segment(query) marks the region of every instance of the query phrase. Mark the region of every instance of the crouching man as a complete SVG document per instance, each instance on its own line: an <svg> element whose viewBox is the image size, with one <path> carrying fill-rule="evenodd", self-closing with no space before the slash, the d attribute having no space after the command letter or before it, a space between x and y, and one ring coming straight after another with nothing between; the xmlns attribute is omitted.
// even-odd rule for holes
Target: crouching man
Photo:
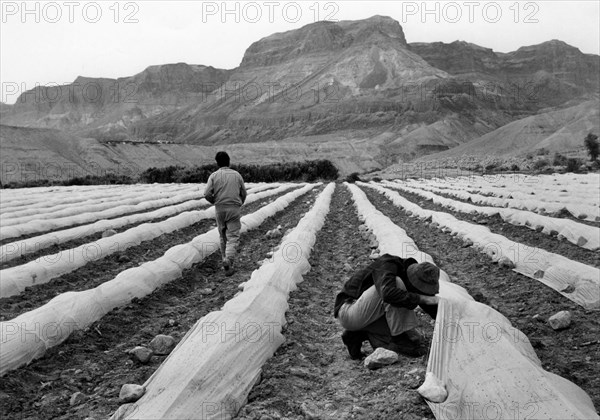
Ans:
<svg viewBox="0 0 600 420"><path fill-rule="evenodd" d="M365 356L361 351L362 341L369 340L373 348L381 347L410 356L420 356L427 353L422 335L415 329L417 321L414 309L419 306L434 319L437 314L437 306L439 299L436 295L439 291L439 268L429 262L419 263L413 258L405 259L385 254L366 267L356 272L345 284L335 300L334 315L345 330L342 335L342 339L353 359L360 359Z"/></svg>

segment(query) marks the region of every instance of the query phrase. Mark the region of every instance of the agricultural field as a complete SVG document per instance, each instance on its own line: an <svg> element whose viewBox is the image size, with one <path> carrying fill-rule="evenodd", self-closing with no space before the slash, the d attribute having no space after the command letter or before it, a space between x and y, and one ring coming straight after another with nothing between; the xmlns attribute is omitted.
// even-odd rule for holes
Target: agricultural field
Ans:
<svg viewBox="0 0 600 420"><path fill-rule="evenodd" d="M164 184L80 187L50 187L0 191L0 417L10 419L151 419L160 418L315 419L594 418L600 408L600 203L598 174L533 176L509 175L346 183L248 183L248 199L242 210L242 233L234 276L226 277L222 271L213 208L204 198L202 184ZM369 371L361 361L351 360L340 338L342 329L333 315L334 298L351 274L385 252L435 263L441 269L440 308L436 321L417 309L419 328L428 339L430 353L417 359L400 355L397 363ZM434 372L446 385L449 400L439 404L425 401L417 391L427 372ZM129 351L139 346L149 348L157 335L171 336L175 342L143 362ZM144 385L144 396L126 405L119 395L124 384ZM560 311L570 311L572 323L556 331L547 320Z"/></svg>

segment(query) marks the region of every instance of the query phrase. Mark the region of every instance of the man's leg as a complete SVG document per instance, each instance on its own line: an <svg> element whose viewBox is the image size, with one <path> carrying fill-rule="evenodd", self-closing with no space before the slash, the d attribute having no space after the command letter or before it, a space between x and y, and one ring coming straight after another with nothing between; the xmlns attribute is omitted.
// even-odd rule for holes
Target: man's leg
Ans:
<svg viewBox="0 0 600 420"><path fill-rule="evenodd" d="M226 211L215 211L215 218L217 225L217 229L219 233L220 241L220 248L221 256L225 269L227 269L225 262L226 262L226 245L227 241L226 234L227 229L226 220Z"/></svg>
<svg viewBox="0 0 600 420"><path fill-rule="evenodd" d="M232 265L235 259L240 236L241 224L240 217L241 219L241 210L238 208L233 208L227 211L227 229L226 233L227 239L225 255Z"/></svg>
<svg viewBox="0 0 600 420"><path fill-rule="evenodd" d="M341 324L345 329L342 335L342 340L346 346L352 359L361 359L364 355L361 351L362 343L369 338L366 328L373 325L380 319L385 323L385 311L380 297L375 287L373 286L363 293L358 300L352 303L347 303L342 306L338 314L338 318Z"/></svg>

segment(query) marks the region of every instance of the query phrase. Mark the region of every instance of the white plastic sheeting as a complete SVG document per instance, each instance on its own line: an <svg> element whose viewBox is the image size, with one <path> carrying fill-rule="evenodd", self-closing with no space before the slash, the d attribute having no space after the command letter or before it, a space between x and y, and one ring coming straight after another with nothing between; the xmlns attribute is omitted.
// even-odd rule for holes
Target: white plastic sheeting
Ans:
<svg viewBox="0 0 600 420"><path fill-rule="evenodd" d="M141 298L149 294L162 285L181 277L182 271L201 261L219 249L219 236L216 228L195 238L189 243L171 247L161 258L121 272L113 279L89 290L63 293L54 298L44 305L8 321L0 322L0 376L11 370L28 363L44 354L47 349L63 342L73 331L84 329L115 308L127 304L134 298ZM251 214L242 217L242 233L257 227L265 220L285 208L293 201L313 188L317 184L310 184L290 192Z"/></svg>
<svg viewBox="0 0 600 420"><path fill-rule="evenodd" d="M310 270L308 259L316 238L316 234L323 226L335 185L330 183L319 196L313 207L290 233L283 238L271 261L254 271L249 281L244 284L243 292L228 301L220 311L212 312L200 319L153 375L144 384L147 390L144 396L136 403L122 406L112 419L181 419L196 418L205 420L216 419L228 419L234 417L245 402L248 394L260 374L262 365L284 341L281 334L289 294L303 280L302 276Z"/></svg>
<svg viewBox="0 0 600 420"><path fill-rule="evenodd" d="M0 246L0 261L4 263L28 254L34 253L51 246L58 244L62 244L73 240L78 239L111 229L117 229L127 225L140 223L170 216L195 209L201 206L209 205L208 201L203 200L192 200L179 204L165 207L146 213L138 213L117 218L100 220L91 224L79 226L63 230L48 233L13 242ZM279 188L280 184L273 184L269 185L263 185L248 189L248 194L252 194L267 190L275 191L275 188ZM291 186L272 192L275 194L291 187ZM50 260L55 261L57 257L54 258ZM114 245L118 248L118 243Z"/></svg>
<svg viewBox="0 0 600 420"><path fill-rule="evenodd" d="M558 419L598 419L592 401L583 390L565 379L543 370L537 357L526 336L511 326L510 322L498 312L483 304L474 301L464 288L449 282L446 273L442 271L440 281L440 299L427 370L444 382L449 397L442 403L427 402L438 420L553 418ZM382 253L386 252L405 258L412 257L421 262L432 261L430 256L418 250L406 233L373 207L361 190L353 185L348 185L351 191L360 216L376 236Z"/></svg>
<svg viewBox="0 0 600 420"><path fill-rule="evenodd" d="M509 207L551 214L566 210L575 217L585 220L594 221L600 221L600 212L598 190L598 175L586 175L586 181L580 181L569 184L563 179L565 185L549 186L548 182L552 182L547 177L539 176L518 177L515 173L515 178L504 176L471 177L466 180L461 178L422 180L411 180L407 183L414 187L426 189L430 191L451 195L458 198L465 199L470 197L465 193L472 193L471 199L473 203L504 207Z"/></svg>
<svg viewBox="0 0 600 420"><path fill-rule="evenodd" d="M66 227L93 222L102 219L118 217L124 214L129 213L145 211L154 208L167 206L177 204L186 201L200 198L200 194L197 192L178 195L168 198L145 200L134 205L121 205L96 212L86 212L85 208L80 209L76 206L70 209L71 215L48 219L34 219L24 223L8 226L0 227L0 240L15 238L25 235L36 234L53 230L61 229Z"/></svg>
<svg viewBox="0 0 600 420"><path fill-rule="evenodd" d="M119 185L87 187L56 187L52 190L27 194L27 189L5 190L0 190L0 194L2 201L0 208L3 212L10 212L32 208L41 208L64 204L75 204L83 200L98 199L110 199L116 196L118 197L131 192L140 192L145 193L173 188L181 188L181 184L154 184L150 185L142 184L137 184L133 185ZM14 191L22 196L12 199L7 198L4 193L8 191Z"/></svg>
<svg viewBox="0 0 600 420"><path fill-rule="evenodd" d="M439 305L427 369L444 382L449 396L442 404L427 402L437 420L503 419L599 419L591 399L583 390L568 380L544 370L527 337L511 325L509 320L488 306L472 301L449 299L441 293L442 298Z"/></svg>
<svg viewBox="0 0 600 420"><path fill-rule="evenodd" d="M133 246L137 246L142 242L154 239L166 233L170 233L189 226L207 218L214 217L214 207L203 210L184 212L161 222L153 223L144 223L135 227L109 237L99 239L94 242L85 244L78 247L45 256L22 265L0 270L0 298L6 297L22 293L26 287L47 283L52 279L73 271L85 265L89 262L99 260ZM249 195L246 202L251 203L294 187L294 184L288 184L278 188Z"/></svg>
<svg viewBox="0 0 600 420"><path fill-rule="evenodd" d="M58 218L75 215L86 212L99 212L111 208L124 205L132 205L148 201L152 201L166 198L179 197L184 197L181 201L192 199L198 199L203 197L203 189L193 188L190 187L184 188L179 187L171 190L165 190L153 192L141 192L133 191L109 198L101 199L84 200L76 203L53 205L49 203L43 207L33 208L29 206L25 209L11 212L1 212L0 227L23 224L33 220ZM191 198L184 198L189 195Z"/></svg>
<svg viewBox="0 0 600 420"><path fill-rule="evenodd" d="M513 262L515 266L514 271L541 282L552 288L571 300L589 310L600 310L600 270L596 268L538 248L532 247L510 240L504 236L492 233L487 227L459 220L447 213L426 210L402 197L397 192L375 185L360 183L360 184L374 189L385 195L396 205L403 208L408 212L438 224L440 229L447 228L459 238L472 241L475 248L486 254L495 262L504 257Z"/></svg>
<svg viewBox="0 0 600 420"><path fill-rule="evenodd" d="M384 181L382 184L418 195L432 201L437 204L459 212L468 213L476 213L483 214L489 217L497 214L505 221L514 225L528 227L533 230L536 230L548 235L555 233L559 239L565 239L574 244L586 249L592 250L596 250L600 248L600 228L579 223L570 219L560 218L554 218L516 209L482 206L477 206L439 196L432 192L419 188L410 187L398 182L388 182ZM471 196L468 192L464 194Z"/></svg>

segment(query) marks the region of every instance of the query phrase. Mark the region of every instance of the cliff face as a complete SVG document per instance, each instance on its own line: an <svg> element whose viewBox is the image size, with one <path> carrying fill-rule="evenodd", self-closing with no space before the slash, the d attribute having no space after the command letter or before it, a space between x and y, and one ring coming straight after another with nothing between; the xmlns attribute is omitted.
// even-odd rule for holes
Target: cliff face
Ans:
<svg viewBox="0 0 600 420"><path fill-rule="evenodd" d="M600 87L600 56L584 54L579 50L561 41L553 40L537 45L522 47L516 51L504 54L472 44L459 41L448 44L440 43L418 43L410 44L411 50L421 56L430 64L460 78L468 78L474 82L492 83L507 92L520 88L521 94L530 95L539 105L539 109L548 106L556 106L578 97L585 97L589 99L598 94Z"/></svg>

